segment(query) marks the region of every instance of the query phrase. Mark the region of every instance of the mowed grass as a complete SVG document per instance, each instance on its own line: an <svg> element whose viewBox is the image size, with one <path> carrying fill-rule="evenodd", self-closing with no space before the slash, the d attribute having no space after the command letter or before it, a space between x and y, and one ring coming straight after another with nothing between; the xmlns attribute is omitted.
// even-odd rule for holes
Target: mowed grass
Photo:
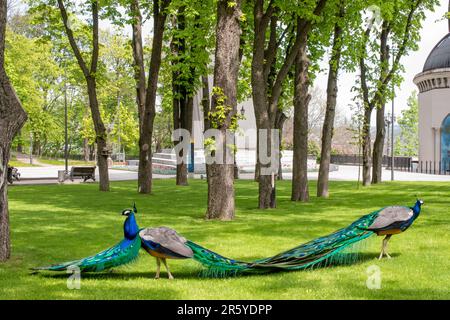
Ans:
<svg viewBox="0 0 450 320"><path fill-rule="evenodd" d="M252 181L236 181L236 218L233 222L206 221L202 218L206 209L206 182L202 180L190 181L189 187L176 187L173 180L155 180L153 196L136 194L136 182L114 182L110 193L100 193L96 184L31 186L13 186L9 188L12 238L12 259L0 266L0 299L450 299L450 189L448 183L386 183L357 190L355 182L331 182L331 199L319 199L313 196L308 204L290 202L290 181L278 183L278 208L271 210L257 210L257 184ZM175 279L168 280L164 271L160 280L153 279L156 265L154 258L142 251L138 261L128 266L120 267L111 272L82 274L81 290L68 290L67 285L68 274L44 272L30 275L29 268L89 256L116 243L123 238L121 210L131 206L135 200L138 210L137 219L140 227L168 226L175 229L185 237L223 255L240 260L250 260L273 255L281 251L348 225L360 216L387 205L413 205L416 193L426 201L421 216L409 230L392 238L389 249L393 259L377 260L382 237L371 237L362 260L354 264L312 270L218 279L199 278L200 267L194 260L168 260ZM369 266L379 266L381 273L381 290L368 289L366 282L371 273ZM314 193L316 185L313 181L309 187Z"/></svg>
<svg viewBox="0 0 450 320"><path fill-rule="evenodd" d="M51 165L56 166L64 166L65 164L65 160L63 159L57 159L43 158L39 158L38 161L43 164ZM70 166L82 165L87 166L95 165L95 163L94 161L90 161L74 160L69 159L68 164Z"/></svg>

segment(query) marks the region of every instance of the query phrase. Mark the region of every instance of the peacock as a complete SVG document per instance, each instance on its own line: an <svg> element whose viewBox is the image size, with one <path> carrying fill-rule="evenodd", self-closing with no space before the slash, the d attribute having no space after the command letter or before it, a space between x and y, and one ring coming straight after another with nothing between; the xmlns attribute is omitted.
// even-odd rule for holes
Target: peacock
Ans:
<svg viewBox="0 0 450 320"><path fill-rule="evenodd" d="M226 258L183 237L174 230L166 227L148 228L139 229L135 216L137 212L136 206L122 211L122 215L127 217L124 223L124 239L116 245L93 256L82 259L44 267L32 268L37 270L61 271L76 267L82 272L98 272L111 268L130 263L137 259L141 248L151 255L156 258L157 267L155 279L160 277L160 265L162 261L166 269L169 279L173 279L166 260L171 259L187 259L191 258L203 265L202 276L219 277L244 274L265 273L280 271L302 270L318 266L325 266L338 262L356 259L354 255L345 252L373 235L384 236L381 252L379 259L390 256L387 251L387 244L392 235L402 233L410 227L420 214L423 201L418 199L413 207L401 206L391 206L380 209L361 217L345 228L336 231L326 236L320 237L274 256L249 262L242 261Z"/></svg>

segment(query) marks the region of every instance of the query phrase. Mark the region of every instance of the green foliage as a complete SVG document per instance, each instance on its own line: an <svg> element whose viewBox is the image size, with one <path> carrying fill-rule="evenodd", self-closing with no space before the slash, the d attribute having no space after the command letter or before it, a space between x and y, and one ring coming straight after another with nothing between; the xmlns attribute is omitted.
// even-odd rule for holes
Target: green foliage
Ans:
<svg viewBox="0 0 450 320"><path fill-rule="evenodd" d="M233 108L226 104L227 97L224 93L223 89L219 87L213 87L212 91L213 97L216 102L215 109L209 112L208 116L211 123L211 127L218 129L225 128L230 130L234 132L238 129L238 121L244 119L243 115L233 112ZM229 124L227 124L227 119L230 118Z"/></svg>
<svg viewBox="0 0 450 320"><path fill-rule="evenodd" d="M355 52L355 57L363 57L365 61L369 99L371 103L373 102L375 107L378 107L393 97L393 90L388 89L392 87L399 87L403 80L404 69L401 63L401 58L413 51L417 51L420 38L420 31L427 11L432 10L440 2L436 0L393 0L385 1L373 0L371 1L365 1L365 7L368 8L375 6L379 9L380 19L381 17L380 25L375 24L370 30L369 37L365 36L365 31L370 25L372 21L371 17L374 13L366 10L365 20L356 32L353 38L353 45ZM383 27L387 35L387 43L389 46L389 61L381 62L380 55L381 42L380 37ZM362 93L361 81L358 79L356 88Z"/></svg>
<svg viewBox="0 0 450 320"><path fill-rule="evenodd" d="M317 158L319 157L321 152L319 144L315 141L313 140L309 140L308 143L308 155L312 155L316 157Z"/></svg>
<svg viewBox="0 0 450 320"><path fill-rule="evenodd" d="M401 115L398 120L401 132L396 142L394 150L396 155L403 156L417 156L419 149L419 138L418 133L419 117L418 110L419 112L418 103L417 92L415 91L409 96L407 104L408 108L402 111Z"/></svg>

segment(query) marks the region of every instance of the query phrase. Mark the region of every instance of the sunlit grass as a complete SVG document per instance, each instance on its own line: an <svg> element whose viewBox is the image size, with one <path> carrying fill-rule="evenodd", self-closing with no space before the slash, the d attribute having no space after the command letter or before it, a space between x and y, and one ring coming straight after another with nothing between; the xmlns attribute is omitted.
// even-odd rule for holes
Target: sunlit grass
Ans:
<svg viewBox="0 0 450 320"><path fill-rule="evenodd" d="M136 182L114 182L110 193L99 193L97 184L30 186L13 186L9 188L13 253L10 261L0 265L0 298L9 299L255 299L450 299L450 275L449 269L450 247L450 189L447 183L387 183L357 190L355 182L331 182L331 199L318 199L314 197L306 204L290 202L290 181L278 183L278 208L273 210L257 210L257 184L251 181L237 181L236 186L236 220L231 222L207 221L203 219L206 208L206 182L202 180L190 181L189 187L176 187L173 180L155 180L153 196L136 194ZM43 273L31 275L28 268L83 257L97 252L121 240L123 218L119 213L136 202L138 209L137 220L141 227L164 225L175 229L187 238L223 255L242 260L251 260L268 256L346 226L362 215L387 205L413 205L417 193L425 200L422 215L408 231L392 238L389 249L394 259L377 261L382 238L371 237L363 261L353 265L286 273L223 279L206 279L197 277L201 266L190 260L168 261L176 280L166 280L164 271L160 280L154 280L155 260L143 252L136 263L106 273L82 275L81 290L68 290L66 283L68 275L64 273ZM372 265L380 266L382 274L381 290L369 290L366 285L367 268ZM313 181L310 187L313 194L316 185Z"/></svg>
<svg viewBox="0 0 450 320"><path fill-rule="evenodd" d="M62 166L65 165L65 160L63 159L57 159L43 158L39 158L38 161L43 164L58 166ZM92 165L96 165L94 161L90 161L74 160L69 159L68 164L69 166L84 165L88 166Z"/></svg>

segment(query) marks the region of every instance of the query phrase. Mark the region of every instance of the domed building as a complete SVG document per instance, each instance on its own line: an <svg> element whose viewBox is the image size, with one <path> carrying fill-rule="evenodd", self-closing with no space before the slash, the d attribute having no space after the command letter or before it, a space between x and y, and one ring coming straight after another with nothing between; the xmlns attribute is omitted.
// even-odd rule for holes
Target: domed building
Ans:
<svg viewBox="0 0 450 320"><path fill-rule="evenodd" d="M414 78L414 82L419 89L419 161L423 161L423 168L425 171L425 165L438 171L440 167L442 172L450 169L450 32L433 48L426 61L423 70L423 71Z"/></svg>

